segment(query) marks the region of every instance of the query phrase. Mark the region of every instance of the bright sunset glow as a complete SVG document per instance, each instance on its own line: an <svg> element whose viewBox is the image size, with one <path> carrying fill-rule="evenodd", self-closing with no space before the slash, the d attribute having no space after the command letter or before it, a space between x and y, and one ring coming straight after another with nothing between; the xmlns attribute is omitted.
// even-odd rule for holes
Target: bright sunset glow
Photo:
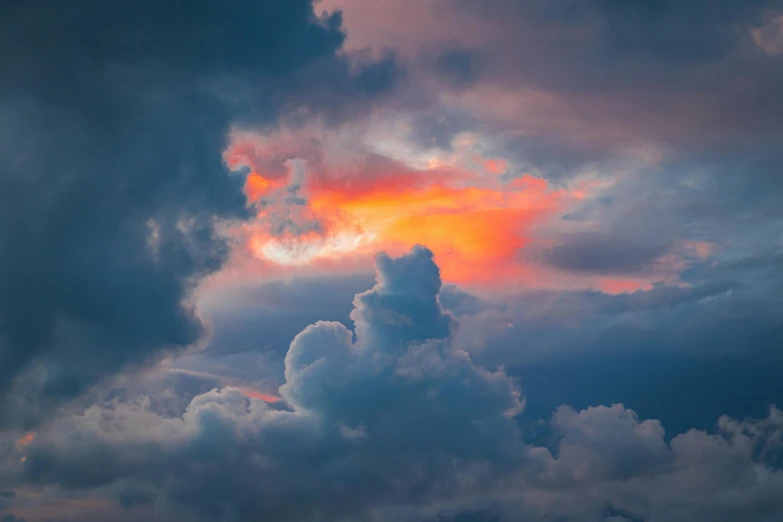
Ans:
<svg viewBox="0 0 783 522"><path fill-rule="evenodd" d="M246 396L250 398L259 399L265 402L270 403L275 403L280 401L281 399L273 395L268 394L260 392L248 388L244 388L240 391Z"/></svg>
<svg viewBox="0 0 783 522"><path fill-rule="evenodd" d="M272 178L254 168L247 177L245 192L248 202L257 205L259 226L253 228L247 240L247 247L259 258L275 264L301 266L324 260L339 259L371 254L382 250L394 253L404 251L415 244L426 244L435 253L445 279L456 282L492 284L509 275L522 276L527 268L520 260L521 249L528 245L530 228L582 196L579 192L553 189L547 181L527 174L507 182L499 177L508 168L505 160L489 159L478 162L485 168L483 173L470 172L455 165L439 165L426 172L401 168L399 172L366 173L366 177L354 181L331 172L319 177L306 178L302 191L307 194L305 207L293 209L294 215L288 218L297 226L297 217L305 213L308 221L318 223L315 229L274 231L272 226L263 226L284 210L292 212L278 194L284 191L292 176ZM236 143L225 155L230 166L252 166L253 162Z"/></svg>

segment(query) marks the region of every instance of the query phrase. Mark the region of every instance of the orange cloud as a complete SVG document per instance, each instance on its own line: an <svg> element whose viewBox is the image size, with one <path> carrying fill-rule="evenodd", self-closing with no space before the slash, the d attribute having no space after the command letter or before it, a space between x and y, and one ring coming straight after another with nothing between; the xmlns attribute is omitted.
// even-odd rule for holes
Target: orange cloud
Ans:
<svg viewBox="0 0 783 522"><path fill-rule="evenodd" d="M503 173L507 170L507 165L505 161L500 159L490 159L485 161L485 168L489 173L498 175Z"/></svg>
<svg viewBox="0 0 783 522"><path fill-rule="evenodd" d="M564 272L541 263L525 249L546 239L537 230L552 218L570 211L572 206L602 190L605 182L589 178L566 188L553 188L546 179L526 174L505 183L501 175L514 169L505 159L477 155L477 137L468 135L459 138L460 154L428 156L428 150L408 152L390 147L399 157L363 152L362 144L345 147L345 140L335 144L317 133L313 139L309 130L300 136L286 132L268 136L236 132L224 157L231 168L248 168L245 190L248 203L256 208L257 218L231 230L243 247L235 257L233 278L262 269L265 277L285 276L303 269L320 272L369 270L371 256L382 250L394 255L407 251L414 244L424 244L433 251L444 280L480 289L515 292L526 288L595 289L614 294L648 289L660 278L598 278ZM690 249L702 257L708 252L707 244L693 244ZM388 135L386 146L398 139Z"/></svg>
<svg viewBox="0 0 783 522"><path fill-rule="evenodd" d="M23 449L33 442L38 435L34 432L30 432L16 440L16 445L19 450Z"/></svg>
<svg viewBox="0 0 783 522"><path fill-rule="evenodd" d="M273 182L264 177L253 172L251 172L246 179L244 190L247 197L250 202L254 202L259 200L270 191L274 186Z"/></svg>
<svg viewBox="0 0 783 522"><path fill-rule="evenodd" d="M266 197L265 204L258 207L258 221L246 229L247 247L255 256L273 264L288 265L323 264L331 259L373 254L378 251L401 252L418 243L427 245L435 254L444 278L453 282L491 284L508 277L524 277L527 267L519 260L518 251L530 241L529 234L531 227L552 213L561 209L566 201L574 198L565 190L553 190L545 180L526 175L509 183L464 171L460 168L441 165L425 171L414 170L390 161L368 161L365 171L349 176L339 176L331 172L319 172L305 180L302 189L306 196L306 208L280 209L286 195L285 184L253 171L248 175L245 191L249 204ZM284 213L287 221L295 221L292 213L305 216L314 226L281 230L277 217ZM505 161L492 159L480 163L487 171L502 172L507 168ZM240 153L228 153L226 157L237 157ZM276 190L284 196L275 198Z"/></svg>
<svg viewBox="0 0 783 522"><path fill-rule="evenodd" d="M281 399L278 397L260 392L251 389L245 388L240 389L244 395L250 398L260 399L261 400L268 403L275 403L280 401Z"/></svg>
<svg viewBox="0 0 783 522"><path fill-rule="evenodd" d="M648 290L652 289L652 285L648 282L643 280L629 279L603 279L600 284L600 290L605 293L610 294L614 294L633 293L642 290Z"/></svg>
<svg viewBox="0 0 783 522"><path fill-rule="evenodd" d="M715 253L716 245L712 243L704 241L683 241L682 245L687 253L699 259L706 259L710 257Z"/></svg>
<svg viewBox="0 0 783 522"><path fill-rule="evenodd" d="M382 248L393 252L404 250L416 243L423 243L433 250L446 280L465 283L490 283L504 276L520 275L524 267L517 260L517 251L530 241L526 234L531 226L556 209L566 194L560 191L550 191L546 181L527 176L504 187L492 188L470 187L452 187L436 184L423 189L403 188L358 194L319 194L313 197L313 207L317 210L339 209L351 216L366 230L372 230Z"/></svg>

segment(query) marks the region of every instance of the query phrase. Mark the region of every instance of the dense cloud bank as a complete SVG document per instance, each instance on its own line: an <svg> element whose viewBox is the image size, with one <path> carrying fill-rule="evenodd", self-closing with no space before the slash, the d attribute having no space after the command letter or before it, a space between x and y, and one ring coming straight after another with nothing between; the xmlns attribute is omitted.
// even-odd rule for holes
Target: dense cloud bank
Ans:
<svg viewBox="0 0 783 522"><path fill-rule="evenodd" d="M164 519L183 520L440 520L708 521L777 520L782 514L783 471L779 470L783 413L773 408L766 419L739 421L722 417L713 433L692 430L667 441L660 421L644 420L620 404L576 410L564 405L545 424L550 434L534 444L514 420L524 407L518 385L501 370L482 369L453 344L460 323L440 306L440 274L427 248L419 247L399 258L379 255L377 285L354 300L355 336L340 323L318 322L304 329L292 342L285 359L285 384L279 389L284 405L264 403L233 388L220 388L194 396L182 413L165 414L151 406L152 396L93 406L79 415L58 420L28 446L22 472L26 483L110 496L142 520L152 508ZM180 388L192 389L190 378Z"/></svg>
<svg viewBox="0 0 783 522"><path fill-rule="evenodd" d="M726 146L734 151L746 145L775 144L781 135L778 117L783 109L777 94L783 81L780 46L780 17L783 4L778 0L752 0L741 2L650 0L505 1L491 0L378 1L372 6L356 0L326 0L327 5L344 9L349 44L398 47L425 74L441 79L440 88L464 95L463 103L422 129L441 130L434 137L492 122L489 128L511 132L519 153L528 153L531 162L576 166L576 161L605 160L610 155L649 140L667 146L670 152L717 151ZM388 15L383 19L372 16L373 11Z"/></svg>
<svg viewBox="0 0 783 522"><path fill-rule="evenodd" d="M187 299L197 280L219 268L227 255L227 244L215 234L215 220L246 216L242 173L229 173L221 158L231 124L269 125L286 112L295 110L336 120L356 111L393 85L397 70L392 59L354 68L336 54L344 40L339 13L317 17L309 0L259 2L235 1L160 2L147 0L118 2L6 1L0 9L0 67L5 79L0 87L0 260L0 424L32 426L57 405L126 365L154 358L162 348L187 346L201 338L202 327ZM314 90L314 77L322 81Z"/></svg>

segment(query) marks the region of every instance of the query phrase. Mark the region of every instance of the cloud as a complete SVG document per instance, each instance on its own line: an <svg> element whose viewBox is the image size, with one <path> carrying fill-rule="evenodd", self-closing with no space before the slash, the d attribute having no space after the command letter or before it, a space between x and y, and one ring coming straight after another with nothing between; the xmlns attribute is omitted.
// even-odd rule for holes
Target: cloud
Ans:
<svg viewBox="0 0 783 522"><path fill-rule="evenodd" d="M667 245L641 244L636 243L632 240L598 233L585 233L576 236L564 238L562 243L547 250L544 254L545 260L552 265L565 270L598 274L633 274L641 271L653 263L668 251Z"/></svg>
<svg viewBox="0 0 783 522"><path fill-rule="evenodd" d="M273 520L675 522L779 521L783 516L780 454L781 412L763 405L782 398L776 372L781 363L780 138L780 2L715 2L431 0L284 2L193 2L186 7L144 1L111 4L39 0L0 8L0 145L0 220L0 265L0 513L10 520L42 521L62 514L83 520ZM370 291L369 259L379 249L377 282ZM201 341L205 351L179 356L175 350Z"/></svg>
<svg viewBox="0 0 783 522"><path fill-rule="evenodd" d="M617 144L645 137L676 144L678 140L705 143L706 136L736 136L750 131L759 137L776 123L762 111L780 107L767 80L778 85L782 77L774 72L778 64L773 56L760 57L750 32L758 28L757 38L774 33L774 14L781 4L775 0L761 0L717 7L707 0L685 4L648 2L588 1L574 3L525 1L512 3L493 0L378 3L373 10L354 0L329 0L326 5L343 9L349 46L360 48L370 45L398 48L412 61L423 60L423 71L444 77L447 84L454 85L454 72L470 70L464 65L473 62L471 82L457 82L458 90L491 88L508 96L488 101L487 107L505 103L509 124L521 114L513 109L536 109L507 103L510 98L523 100L536 93L551 100L566 97L568 110L557 112L573 122L568 126L574 138L582 128L578 120L593 119L592 136L580 136L594 143ZM428 58L440 49L443 63L450 63L449 57L461 56L460 68L428 65ZM714 109L733 98L738 104L719 115ZM748 83L740 85L730 79L741 70L748 74ZM473 104L474 116L491 114ZM550 131L564 122L559 118L549 122ZM529 128L529 122L519 121L515 127ZM382 24L372 15L383 11ZM758 117L756 122L747 117L751 112Z"/></svg>
<svg viewBox="0 0 783 522"><path fill-rule="evenodd" d="M674 438L667 445L660 422L648 420L640 421L634 413L620 405L591 408L577 412L563 407L553 418L553 427L561 440L556 447L557 458L547 450L541 451L541 473L529 475L531 487L522 494L527 505L552 517L571 517L575 520L603 520L619 514L630 520L720 520L724 521L743 520L749 516L759 520L775 520L783 506L772 498L783 479L781 471L763 463L765 453L778 447L781 427L779 410L772 410L765 420L740 422L722 417L714 434L694 430ZM551 495L552 488L558 488L559 495Z"/></svg>
<svg viewBox="0 0 783 522"><path fill-rule="evenodd" d="M776 0L760 0L716 6L708 0L684 3L635 1L509 2L490 0L379 1L371 5L355 0L325 0L325 6L341 8L345 22L348 49L395 49L410 71L410 87L400 104L414 114L413 125L420 142L448 148L454 136L470 131L495 140L492 151L518 169L560 184L584 175L639 177L643 196L654 197L655 192L675 194L683 187L680 183L698 169L715 193L703 199L719 205L721 215L737 218L756 209L761 198L768 213L775 207L765 201L772 194L780 198L778 177L781 102L777 92L783 88L781 54L774 51L782 5ZM645 215L651 222L666 214L652 207ZM664 188L657 180L673 178Z"/></svg>
<svg viewBox="0 0 783 522"><path fill-rule="evenodd" d="M377 282L372 289L356 296L351 316L356 325L354 336L342 323L318 322L302 330L292 342L285 359L285 383L279 390L286 405L278 409L235 388L216 389L193 397L181 416L164 417L150 409L146 401L120 401L108 407L93 406L77 416L63 416L30 444L24 468L27 483L104 495L108 488L130 515L151 508L165 518L254 520L262 515L281 520L431 520L547 521L567 518L581 522L616 520L706 521L775 520L783 511L778 491L783 484L783 471L775 466L783 434L783 413L773 408L764 419L737 421L723 416L714 432L692 430L668 439L660 420L642 420L635 412L619 404L578 409L562 405L546 423L550 435L537 442L527 440L514 419L523 404L515 383L501 371L486 371L454 345L454 335L462 324L439 305L440 277L430 251L420 246L400 258L379 255Z"/></svg>
<svg viewBox="0 0 783 522"><path fill-rule="evenodd" d="M463 327L458 335L460 344L475 356L481 355L484 364L505 364L508 368L544 360L553 361L592 355L600 358L612 354L705 358L773 355L781 327L779 288L781 283L780 272L774 268L779 256L771 253L743 261L711 260L696 263L683 271L682 279L672 284L658 284L646 290L615 295L587 290L552 290L533 291L493 301L491 306L462 309L450 303L451 308L458 311ZM530 340L524 350L519 349L519 339Z"/></svg>
<svg viewBox="0 0 783 522"><path fill-rule="evenodd" d="M356 129L276 133L236 133L227 154L253 167L258 182L245 188L252 201L264 200L249 253L269 265L336 267L353 271L352 254L382 249L398 253L417 241L432 248L448 282L515 290L532 287L591 288L610 293L629 293L677 283L696 258L686 245L709 244L709 257L733 244L753 238L757 246L779 240L768 224L778 212L775 202L781 188L776 177L778 121L762 121L780 105L768 85L776 81L774 57L759 57L748 29L766 20L771 3L755 2L721 8L708 15L708 4L653 6L647 3L583 2L567 10L561 4L477 2L375 2L371 7L348 0L323 4L343 8L349 49L371 45L396 49L411 76L385 110L375 112ZM307 171L299 205L282 208L277 198L262 194L275 188L287 198L288 172L284 164L292 158L306 159ZM541 190L535 212L523 212L532 203L517 201L513 181L536 181L518 189L530 195ZM689 53L671 52L688 41Z"/></svg>
<svg viewBox="0 0 783 522"><path fill-rule="evenodd" d="M0 423L33 426L56 407L122 367L156 358L161 349L189 345L200 339L203 329L189 298L196 281L220 268L229 248L216 232L214 220L246 217L242 173L230 173L220 157L231 125L243 122L267 126L294 109L335 121L351 115L391 88L399 74L393 58L356 67L336 54L344 40L339 13L315 17L310 0L255 2L192 2L186 7L151 1L65 3L41 0L0 7L0 68L7 79L0 89L0 219L13 225L0 230ZM313 78L329 79L315 90Z"/></svg>
<svg viewBox="0 0 783 522"><path fill-rule="evenodd" d="M343 9L348 49L395 48L410 70L412 87L400 104L413 114L408 123L418 142L434 149L453 149L458 137L472 132L488 145L485 155L507 161L509 179L526 172L547 180L551 186L575 188L576 180L607 184L584 198L583 205L610 209L603 215L595 209L584 218L598 234L619 234L606 241L632 243L634 249L664 250L679 240L710 241L720 245L758 240L753 249L780 240L775 232L761 239L771 222L779 218L780 179L780 125L781 55L773 50L782 6L778 0L762 0L717 6L707 0L684 3L635 1L521 2L439 0L424 2L374 2L372 6L352 0L327 0L325 5ZM624 278L593 286L613 292L648 288L672 277ZM642 225L635 230L619 230L627 220ZM585 232L562 227L560 233L573 237ZM577 219L582 208L569 215ZM553 217L543 224L552 227Z"/></svg>
<svg viewBox="0 0 783 522"><path fill-rule="evenodd" d="M485 156L482 143L473 135L460 136L459 150L441 151L422 146L408 130L406 121L395 121L391 112L328 130L315 123L301 129L287 129L273 133L235 132L226 153L229 163L248 167L251 173L244 191L257 212L255 220L230 232L245 242L242 253L276 274L296 274L300 272L356 271L367 265L371 253L381 249L397 254L420 242L432 249L447 281L498 288L515 279L518 286L539 284L543 279L518 253L535 240L532 229L576 203L581 194L576 190L555 187L543 179L527 174L505 176L513 167L501 157Z"/></svg>
<svg viewBox="0 0 783 522"><path fill-rule="evenodd" d="M220 355L251 351L260 352L271 351L284 356L293 337L307 326L319 320L338 321L348 324L352 297L373 282L372 272L358 274L325 276L303 276L282 280L256 280L241 274L238 281L216 278L214 286L210 286L200 294L199 309L210 323L211 337L204 351L209 355Z"/></svg>
<svg viewBox="0 0 783 522"><path fill-rule="evenodd" d="M775 55L783 53L783 15L770 16L761 27L754 28L751 32L755 44L766 53Z"/></svg>
<svg viewBox="0 0 783 522"><path fill-rule="evenodd" d="M781 362L778 340L783 330L781 316L779 255L776 247L763 254L727 259L720 253L685 270L677 284L661 284L645 291L615 295L591 291L535 291L475 306L469 297L445 300L461 322L456 342L483 366L504 365L508 373L520 379L529 401L526 415L531 420L544 417L564 403L580 408L619 401L646 417L661 419L670 435L695 427L707 430L718 416L726 413L739 418L749 415L761 416L767 403L783 404L783 394L778 389L775 369Z"/></svg>
<svg viewBox="0 0 783 522"><path fill-rule="evenodd" d="M665 469L668 457L664 437L664 429L660 422L653 420L640 421L634 412L626 409L621 405L588 408L578 412L567 406L560 407L553 416L552 425L557 432L563 435L558 444L558 466L562 466L567 476L564 480L583 483L598 480L620 480L634 478L641 474L654 473L658 466Z"/></svg>
<svg viewBox="0 0 783 522"><path fill-rule="evenodd" d="M40 483L58 483L67 488L95 488L124 478L152 485L174 505L189 506L207 517L233 516L245 521L270 512L278 520L357 514L375 501L404 501L462 487L453 470L488 466L501 469L520 457L515 448L517 429L512 418L523 407L514 383L501 372L490 372L474 365L467 356L450 346L455 320L439 306L440 275L429 250L419 247L400 259L379 255L377 285L356 297L352 318L356 324L356 341L342 323L318 322L306 328L293 340L285 360L285 383L279 390L290 410L272 410L267 404L231 387L195 396L181 418L162 418L143 403L120 403L108 410L93 406L82 415L64 419L57 429L30 446L25 468L30 478ZM114 419L108 432L102 419Z"/></svg>

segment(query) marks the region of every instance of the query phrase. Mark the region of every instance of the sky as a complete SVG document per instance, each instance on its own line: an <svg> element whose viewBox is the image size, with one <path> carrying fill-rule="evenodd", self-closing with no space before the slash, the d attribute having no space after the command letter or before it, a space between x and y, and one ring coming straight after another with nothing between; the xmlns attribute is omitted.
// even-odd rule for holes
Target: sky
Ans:
<svg viewBox="0 0 783 522"><path fill-rule="evenodd" d="M27 0L2 2L0 17L0 522L779 522L783 518L783 96L783 2L776 0L278 0Z"/></svg>

